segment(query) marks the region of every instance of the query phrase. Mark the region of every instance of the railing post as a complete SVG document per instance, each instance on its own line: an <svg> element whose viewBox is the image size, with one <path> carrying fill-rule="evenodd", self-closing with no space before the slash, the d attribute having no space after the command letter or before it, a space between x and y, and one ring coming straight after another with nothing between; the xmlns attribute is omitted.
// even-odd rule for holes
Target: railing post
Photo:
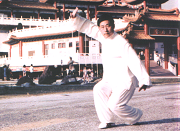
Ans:
<svg viewBox="0 0 180 131"><path fill-rule="evenodd" d="M4 19L2 14L1 19L2 23L3 22L3 18Z"/></svg>
<svg viewBox="0 0 180 131"><path fill-rule="evenodd" d="M19 57L22 57L22 41L20 41L19 44Z"/></svg>
<svg viewBox="0 0 180 131"><path fill-rule="evenodd" d="M59 24L59 17L56 19Z"/></svg>
<svg viewBox="0 0 180 131"><path fill-rule="evenodd" d="M81 66L80 61L80 53L78 53L79 61L79 77L80 75L80 64Z"/></svg>
<svg viewBox="0 0 180 131"><path fill-rule="evenodd" d="M177 70L177 75L180 76L180 37L178 37L177 40L177 67L178 65Z"/></svg>
<svg viewBox="0 0 180 131"><path fill-rule="evenodd" d="M13 21L13 17L11 15L10 19L12 23Z"/></svg>
<svg viewBox="0 0 180 131"><path fill-rule="evenodd" d="M20 19L20 20L22 24L23 20L22 15Z"/></svg>

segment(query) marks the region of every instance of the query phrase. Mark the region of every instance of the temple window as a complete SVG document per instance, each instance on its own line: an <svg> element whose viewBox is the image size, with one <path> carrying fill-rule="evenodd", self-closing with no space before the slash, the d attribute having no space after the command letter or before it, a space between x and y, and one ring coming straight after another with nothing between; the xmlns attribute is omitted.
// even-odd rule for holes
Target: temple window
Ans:
<svg viewBox="0 0 180 131"><path fill-rule="evenodd" d="M28 56L34 56L35 55L35 51L28 51Z"/></svg>
<svg viewBox="0 0 180 131"><path fill-rule="evenodd" d="M89 53L89 41L85 41L84 44L83 48L84 46L84 53Z"/></svg>
<svg viewBox="0 0 180 131"><path fill-rule="evenodd" d="M69 42L69 47L72 47L72 42Z"/></svg>
<svg viewBox="0 0 180 131"><path fill-rule="evenodd" d="M45 55L49 55L48 54L49 45L47 44L45 44Z"/></svg>
<svg viewBox="0 0 180 131"><path fill-rule="evenodd" d="M66 43L58 43L58 48L66 48Z"/></svg>
<svg viewBox="0 0 180 131"><path fill-rule="evenodd" d="M79 41L76 41L76 53L80 52L79 51Z"/></svg>
<svg viewBox="0 0 180 131"><path fill-rule="evenodd" d="M51 49L55 49L55 43L54 43L52 44L51 45Z"/></svg>
<svg viewBox="0 0 180 131"><path fill-rule="evenodd" d="M65 48L66 47L66 43L62 43L62 48Z"/></svg>
<svg viewBox="0 0 180 131"><path fill-rule="evenodd" d="M61 48L61 43L58 43L58 48Z"/></svg>

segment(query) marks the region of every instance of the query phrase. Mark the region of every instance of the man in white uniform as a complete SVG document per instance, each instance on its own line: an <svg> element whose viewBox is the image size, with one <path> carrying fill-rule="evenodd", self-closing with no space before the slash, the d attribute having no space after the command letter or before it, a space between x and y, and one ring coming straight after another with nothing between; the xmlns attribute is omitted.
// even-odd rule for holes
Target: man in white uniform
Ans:
<svg viewBox="0 0 180 131"><path fill-rule="evenodd" d="M102 51L103 73L103 77L101 81L95 85L94 90L93 88L95 106L98 117L101 123L98 127L102 129L110 127L114 125L113 120L113 114L114 114L121 118L125 120L127 125L132 125L138 122L142 115L142 111L138 109L127 105L128 101L130 100L133 95L135 90L134 77L136 76L139 82L139 91L144 90L151 84L149 76L144 66L141 62L133 48L130 45L123 37L114 32L114 22L113 18L109 15L102 16L98 19L97 26L90 21L77 15L78 8L77 7L71 15L73 26L75 29L86 34L102 43ZM122 22L122 29L126 28L129 22Z"/></svg>

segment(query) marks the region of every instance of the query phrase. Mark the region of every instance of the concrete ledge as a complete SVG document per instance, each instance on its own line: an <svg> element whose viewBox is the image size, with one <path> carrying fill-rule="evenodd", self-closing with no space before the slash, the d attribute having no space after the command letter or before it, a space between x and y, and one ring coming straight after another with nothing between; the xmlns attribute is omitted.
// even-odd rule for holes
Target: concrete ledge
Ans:
<svg viewBox="0 0 180 131"><path fill-rule="evenodd" d="M180 81L180 77L176 76L172 77L151 77L151 80L152 84L158 84L171 83L179 83Z"/></svg>
<svg viewBox="0 0 180 131"><path fill-rule="evenodd" d="M33 86L28 87L24 87L15 85L17 81L16 80L12 81L0 81L0 95L9 95L14 94L12 95L21 94L41 94L46 93L63 92L70 92L77 91L88 90L92 90L94 86L100 79L98 79L98 80L92 83L84 84L85 85L77 84L66 85L50 84L37 84ZM153 85L160 84L176 84L180 84L180 77L176 76L172 77L151 77L151 80Z"/></svg>
<svg viewBox="0 0 180 131"><path fill-rule="evenodd" d="M66 91L70 92L75 91L88 90L92 90L95 84L96 83L89 83L85 85L76 84L72 85L37 85L28 87L24 87L12 85L1 85L0 88L0 95L15 94L35 94L46 93L61 92L68 92Z"/></svg>

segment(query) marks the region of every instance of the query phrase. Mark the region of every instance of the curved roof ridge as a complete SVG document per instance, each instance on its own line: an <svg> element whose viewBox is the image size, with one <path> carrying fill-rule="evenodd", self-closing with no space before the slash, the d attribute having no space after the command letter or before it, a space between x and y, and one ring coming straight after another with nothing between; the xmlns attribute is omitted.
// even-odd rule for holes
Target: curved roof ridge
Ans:
<svg viewBox="0 0 180 131"><path fill-rule="evenodd" d="M168 9L170 10L164 9L160 9L152 8L148 8L147 11L150 12L155 12L168 13L173 13L177 12L178 8Z"/></svg>
<svg viewBox="0 0 180 131"><path fill-rule="evenodd" d="M151 35L146 35L144 31L145 30L135 30L131 31L128 35L127 33L127 38L131 39L142 40L154 40L156 39L150 36Z"/></svg>
<svg viewBox="0 0 180 131"><path fill-rule="evenodd" d="M37 2L25 1L6 1L8 2L1 3L1 6L12 8L25 8L23 9L27 8L28 10L28 8L33 9L31 8L35 9L39 9L52 10L56 11L59 9L56 9L53 5L46 3Z"/></svg>

